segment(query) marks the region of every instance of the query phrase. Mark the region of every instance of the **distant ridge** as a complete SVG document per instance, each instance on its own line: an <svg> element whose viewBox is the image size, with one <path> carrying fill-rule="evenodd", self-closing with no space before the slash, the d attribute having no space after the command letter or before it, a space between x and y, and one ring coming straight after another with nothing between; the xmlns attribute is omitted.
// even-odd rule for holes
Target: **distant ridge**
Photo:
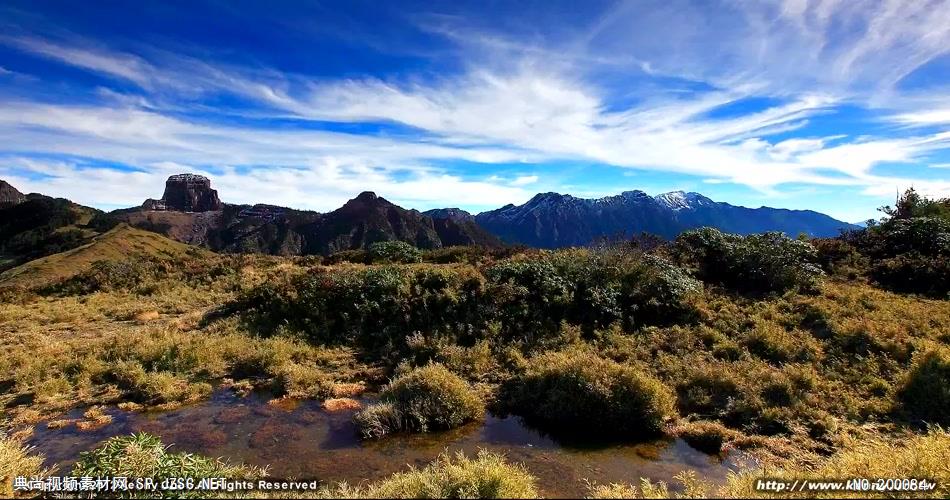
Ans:
<svg viewBox="0 0 950 500"><path fill-rule="evenodd" d="M499 246L506 243L545 248L588 245L596 240L626 238L645 232L672 238L687 229L706 226L741 234L776 231L822 237L837 235L840 230L859 227L813 211L739 207L714 201L698 193L677 191L650 196L639 189L592 200L551 192L537 194L524 205L510 205L474 215L460 208L443 208L422 212L401 207L372 192L364 191L333 212L321 213L263 204L237 205L220 202L208 178L192 174L179 174L169 178L162 198L146 200L141 206L105 213L64 200L36 194L24 195L1 180L0 191L11 204L0 206L0 271L23 262L88 243L92 237L123 223L167 236L173 240L221 252L296 255L329 254L344 250L364 249L375 242L400 240L421 248L467 245Z"/></svg>
<svg viewBox="0 0 950 500"><path fill-rule="evenodd" d="M733 233L746 234L770 231L780 231L793 236L802 233L817 237L835 236L844 229L857 227L814 211L778 209L766 207L752 209L714 201L698 193L675 191L651 197L643 191L634 190L597 199L587 199L551 192L538 194L521 206L507 205L499 209L483 212L475 216L476 222L501 238L504 242L547 248L586 245L599 238L629 237L645 231L671 239L686 229L707 226Z"/></svg>
<svg viewBox="0 0 950 500"><path fill-rule="evenodd" d="M234 205L220 202L210 180L193 174L179 174L169 178L163 198L146 200L140 207L118 210L103 216L103 225L108 226L123 222L132 226L157 232L179 241L223 252L251 252L286 255L330 254L339 251L365 248L378 241L400 240L421 248L436 248L453 245L501 245L499 239L476 224L470 214L465 218L433 216L402 208L369 191L361 193L338 209L327 213L321 213L262 204L252 205Z"/></svg>

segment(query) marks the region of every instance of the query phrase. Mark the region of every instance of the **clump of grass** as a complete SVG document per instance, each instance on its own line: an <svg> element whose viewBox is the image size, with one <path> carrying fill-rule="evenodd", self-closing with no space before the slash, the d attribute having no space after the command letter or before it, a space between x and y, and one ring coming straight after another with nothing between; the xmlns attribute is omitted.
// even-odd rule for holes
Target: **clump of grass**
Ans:
<svg viewBox="0 0 950 500"><path fill-rule="evenodd" d="M19 441L0 432L0 498L14 498L14 492L12 487L14 478L20 476L29 478L46 476L53 471L43 468L44 457L33 453L31 448L26 446Z"/></svg>
<svg viewBox="0 0 950 500"><path fill-rule="evenodd" d="M320 399L331 395L333 387L333 379L321 370L315 367L289 362L279 366L275 383L276 387L288 397L303 399Z"/></svg>
<svg viewBox="0 0 950 500"><path fill-rule="evenodd" d="M191 382L168 371L146 371L139 361L118 362L109 374L119 387L125 389L131 398L138 402L154 405L178 402L193 401L208 395L212 389L211 385L205 382Z"/></svg>
<svg viewBox="0 0 950 500"><path fill-rule="evenodd" d="M914 419L940 425L950 425L950 350L943 348L938 348L924 353L918 357L907 376L903 386L900 391L899 397L905 411Z"/></svg>
<svg viewBox="0 0 950 500"><path fill-rule="evenodd" d="M76 422L77 429L84 431L95 429L112 423L113 417L105 412L101 406L95 406L88 409L83 415L85 420Z"/></svg>
<svg viewBox="0 0 950 500"><path fill-rule="evenodd" d="M159 481L166 478L191 478L195 479L225 477L227 478L252 480L264 477L266 470L242 465L231 465L220 460L189 453L170 453L165 445L155 436L144 433L111 438L94 450L81 453L72 473L75 477L110 477L121 476L139 478L153 478ZM209 492L184 492L163 492L164 497L195 498L204 498Z"/></svg>
<svg viewBox="0 0 950 500"><path fill-rule="evenodd" d="M699 479L694 471L683 471L672 477L679 485L679 492L673 492L664 481L653 482L642 477L638 486L625 483L613 483L605 485L588 484L589 494L586 498L597 499L654 499L675 498L680 499L709 498L710 485Z"/></svg>
<svg viewBox="0 0 950 500"><path fill-rule="evenodd" d="M674 428L673 433L684 440L691 446L706 453L713 454L717 454L722 452L724 445L740 436L739 433L722 425L721 423L713 421L694 421L679 424Z"/></svg>
<svg viewBox="0 0 950 500"><path fill-rule="evenodd" d="M403 415L393 403L376 403L368 406L354 415L354 421L362 436L369 439L378 438L403 428Z"/></svg>
<svg viewBox="0 0 950 500"><path fill-rule="evenodd" d="M484 403L469 384L440 364L435 363L413 370L392 380L379 395L382 403L369 406L354 418L364 437L377 437L395 431L425 432L455 428L481 417L484 412Z"/></svg>
<svg viewBox="0 0 950 500"><path fill-rule="evenodd" d="M473 460L460 452L454 457L444 454L424 468L394 474L390 478L362 487L352 487L344 483L324 488L318 492L318 498L538 498L535 479L523 466L507 463L503 456L481 450Z"/></svg>
<svg viewBox="0 0 950 500"><path fill-rule="evenodd" d="M525 372L511 383L505 392L506 405L515 413L548 427L570 429L572 433L582 435L601 435L605 437L626 437L655 435L661 433L666 422L675 415L673 394L667 386L652 376L632 367L599 356L587 350L573 349L566 351L545 353L530 360Z"/></svg>

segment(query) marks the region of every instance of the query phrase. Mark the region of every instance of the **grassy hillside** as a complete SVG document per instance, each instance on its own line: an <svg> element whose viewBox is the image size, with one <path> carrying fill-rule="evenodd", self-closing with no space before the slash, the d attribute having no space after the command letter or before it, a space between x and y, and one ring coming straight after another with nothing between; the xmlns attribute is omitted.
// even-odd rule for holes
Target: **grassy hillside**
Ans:
<svg viewBox="0 0 950 500"><path fill-rule="evenodd" d="M12 206L0 207L0 271L7 269L32 259L64 251L81 245L98 232L87 225L101 212L95 209L76 204L61 198L53 198L36 194L29 194L24 202Z"/></svg>
<svg viewBox="0 0 950 500"><path fill-rule="evenodd" d="M89 268L93 262L104 260L120 261L133 257L175 259L190 253L203 253L203 250L175 241L155 233L133 228L122 223L104 234L94 236L86 243L76 248L30 261L0 274L0 285L24 285L35 286L52 282L73 276Z"/></svg>

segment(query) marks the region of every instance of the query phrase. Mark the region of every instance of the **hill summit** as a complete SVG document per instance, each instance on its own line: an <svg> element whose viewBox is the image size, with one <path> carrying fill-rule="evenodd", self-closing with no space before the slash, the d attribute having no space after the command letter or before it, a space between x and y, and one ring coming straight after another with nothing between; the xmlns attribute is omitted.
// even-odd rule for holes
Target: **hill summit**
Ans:
<svg viewBox="0 0 950 500"><path fill-rule="evenodd" d="M186 173L171 176L167 179L164 194L160 200L148 199L143 203L142 208L146 210L169 210L185 212L205 212L222 210L223 206L218 196L217 191L211 188L211 181L206 177L196 174Z"/></svg>

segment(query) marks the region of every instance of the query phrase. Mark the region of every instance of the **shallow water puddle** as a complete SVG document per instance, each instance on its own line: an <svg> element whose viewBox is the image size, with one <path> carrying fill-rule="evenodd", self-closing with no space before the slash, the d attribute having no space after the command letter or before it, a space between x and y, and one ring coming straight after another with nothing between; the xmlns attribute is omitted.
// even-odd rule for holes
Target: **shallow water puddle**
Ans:
<svg viewBox="0 0 950 500"><path fill-rule="evenodd" d="M282 478L315 479L332 482L345 480L351 483L381 479L410 465L424 466L445 450L463 450L471 456L481 448L503 453L510 461L523 463L539 480L539 487L545 496L581 496L587 493L584 479L599 483L624 482L638 483L641 477L670 482L674 475L685 469L695 470L704 480L722 482L729 471L739 469L741 460L733 456L724 459L707 455L692 448L681 440L661 440L648 443L583 447L561 443L526 425L517 417L498 418L490 415L482 422L451 431L425 435L399 435L376 441L360 441L351 420L353 411L327 412L317 402L304 401L291 405L268 405L268 395L254 394L241 398L226 390L219 390L206 402L166 412L124 412L114 408L106 411L115 418L112 424L89 431L78 431L74 425L50 430L45 423L38 424L29 443L46 455L49 463L57 463L67 471L81 451L89 450L108 437L142 431L157 435L175 451L188 451L260 466L270 465L269 475ZM75 410L65 418L79 418L83 410Z"/></svg>

